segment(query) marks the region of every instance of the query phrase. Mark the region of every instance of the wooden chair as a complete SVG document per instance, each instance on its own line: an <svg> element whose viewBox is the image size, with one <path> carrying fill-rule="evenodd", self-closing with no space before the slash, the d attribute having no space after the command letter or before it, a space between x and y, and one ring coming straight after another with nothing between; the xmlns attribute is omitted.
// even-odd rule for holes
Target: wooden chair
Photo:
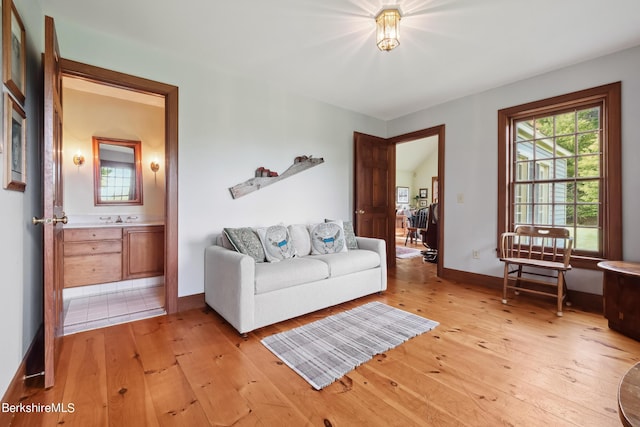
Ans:
<svg viewBox="0 0 640 427"><path fill-rule="evenodd" d="M413 245L414 239L417 241L419 237L419 230L426 228L428 216L429 213L428 208L420 208L413 216L409 218L409 225L407 228L407 232L405 240L405 245L406 247L408 239Z"/></svg>
<svg viewBox="0 0 640 427"><path fill-rule="evenodd" d="M571 269L570 260L573 241L567 229L563 228L524 226L517 226L514 232L503 233L501 237L500 260L505 263L504 268L503 295L502 303L507 304L507 289L513 289L517 295L521 292L557 297L557 315L562 316L563 301L567 296L567 290L565 280L565 272ZM533 279L531 275L553 278L555 281ZM532 287L523 287L524 284L535 285ZM548 291L548 287L554 287L555 291ZM571 304L567 300L567 305Z"/></svg>

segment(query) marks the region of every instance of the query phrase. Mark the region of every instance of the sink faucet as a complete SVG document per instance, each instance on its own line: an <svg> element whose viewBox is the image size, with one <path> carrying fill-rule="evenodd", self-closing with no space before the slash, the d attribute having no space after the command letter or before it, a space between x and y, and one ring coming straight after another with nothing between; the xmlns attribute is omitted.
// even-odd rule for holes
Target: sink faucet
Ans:
<svg viewBox="0 0 640 427"><path fill-rule="evenodd" d="M118 215L116 221L114 222L118 223L122 223L123 221L120 215Z"/></svg>

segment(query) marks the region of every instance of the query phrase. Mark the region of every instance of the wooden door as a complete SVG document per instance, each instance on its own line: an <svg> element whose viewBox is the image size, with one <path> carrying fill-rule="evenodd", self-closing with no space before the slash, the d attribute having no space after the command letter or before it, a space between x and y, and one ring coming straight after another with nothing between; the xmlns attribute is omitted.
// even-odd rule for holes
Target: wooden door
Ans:
<svg viewBox="0 0 640 427"><path fill-rule="evenodd" d="M386 240L387 250L387 266L395 266L395 236L394 232L395 208L394 192L395 178L391 173L392 167L395 163L395 149L386 139L360 133L354 131L354 180L355 184L354 195L354 225L357 236L380 238Z"/></svg>
<svg viewBox="0 0 640 427"><path fill-rule="evenodd" d="M63 308L62 291L63 287L62 272L62 223L66 222L62 204L62 175L61 171L62 133L61 75L59 65L60 56L53 18L46 16L45 21L44 88L44 120L43 157L43 219L33 221L43 224L44 230L44 285L43 296L44 302L45 388L53 386L55 378L54 371L63 331Z"/></svg>

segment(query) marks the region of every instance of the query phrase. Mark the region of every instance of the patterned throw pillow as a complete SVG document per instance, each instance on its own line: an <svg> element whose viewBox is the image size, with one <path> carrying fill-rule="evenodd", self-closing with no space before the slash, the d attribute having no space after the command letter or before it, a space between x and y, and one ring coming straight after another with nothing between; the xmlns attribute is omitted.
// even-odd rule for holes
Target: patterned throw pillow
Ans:
<svg viewBox="0 0 640 427"><path fill-rule="evenodd" d="M309 232L311 240L312 254L326 254L331 253L346 252L347 248L344 236L344 231L341 225L337 222L327 222L325 223L313 224L309 226Z"/></svg>
<svg viewBox="0 0 640 427"><path fill-rule="evenodd" d="M358 246L354 229L352 221L345 221L337 220L325 219L325 222L331 222L342 223L347 249L358 249Z"/></svg>
<svg viewBox="0 0 640 427"><path fill-rule="evenodd" d="M244 228L224 228L223 232L233 247L236 251L253 257L258 262L265 262L265 253L263 247L259 238L255 231L251 228L246 227Z"/></svg>
<svg viewBox="0 0 640 427"><path fill-rule="evenodd" d="M288 229L283 225L276 225L266 228L258 228L257 231L265 253L267 261L272 262L277 262L284 259L292 258L296 256L296 251L291 239Z"/></svg>

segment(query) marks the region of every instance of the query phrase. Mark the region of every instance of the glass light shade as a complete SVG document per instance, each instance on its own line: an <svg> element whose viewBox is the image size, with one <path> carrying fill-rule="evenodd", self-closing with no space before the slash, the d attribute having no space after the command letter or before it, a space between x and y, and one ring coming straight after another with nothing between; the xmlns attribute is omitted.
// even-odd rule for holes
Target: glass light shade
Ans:
<svg viewBox="0 0 640 427"><path fill-rule="evenodd" d="M390 51L399 45L399 28L400 14L397 9L385 9L380 12L376 18L376 40L378 48L383 51Z"/></svg>

